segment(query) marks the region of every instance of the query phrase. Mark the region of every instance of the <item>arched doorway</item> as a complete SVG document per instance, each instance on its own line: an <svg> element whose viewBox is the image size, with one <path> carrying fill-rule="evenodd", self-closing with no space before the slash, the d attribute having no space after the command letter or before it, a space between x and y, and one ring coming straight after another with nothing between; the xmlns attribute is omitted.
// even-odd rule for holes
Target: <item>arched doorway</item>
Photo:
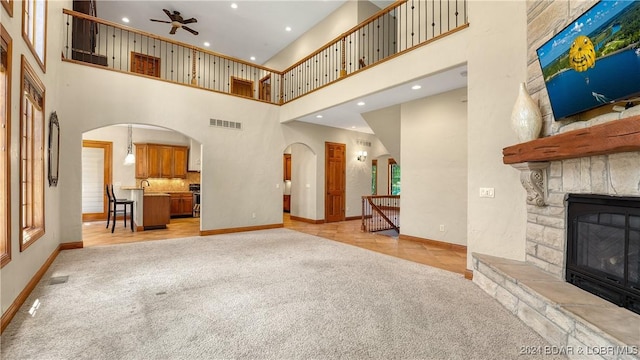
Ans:
<svg viewBox="0 0 640 360"><path fill-rule="evenodd" d="M193 191L194 186L200 184L200 172L201 146L199 142L174 130L156 126L133 124L130 139L127 124L117 124L86 131L82 135L83 142L82 155L82 187L83 241L86 246L108 243L147 240L154 237L163 238L194 236L199 235L200 225L200 217L194 217L194 209L197 201ZM105 231L106 215L86 217L87 209L104 207L106 199L104 188L108 184L113 185L116 197L135 200L134 222L137 232L126 232L119 218L117 227L118 237L113 237L110 231ZM162 162L173 170L171 174L140 176L140 167L147 159L136 151L136 144L161 144L161 151L170 151L171 157ZM145 195L167 194L167 199L161 203L167 205L167 224L162 230L152 231L152 220L143 212ZM106 159L99 170L91 161L96 155L95 147L87 149L86 143L101 144L109 144L111 149L110 157ZM134 164L125 164L125 159L130 152L136 155ZM136 190L144 187L144 191Z"/></svg>

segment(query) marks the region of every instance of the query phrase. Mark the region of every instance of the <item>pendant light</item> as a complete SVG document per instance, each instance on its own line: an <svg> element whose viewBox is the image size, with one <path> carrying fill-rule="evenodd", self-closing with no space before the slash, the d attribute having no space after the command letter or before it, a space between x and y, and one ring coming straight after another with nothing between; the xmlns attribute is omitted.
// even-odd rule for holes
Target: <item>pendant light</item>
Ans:
<svg viewBox="0 0 640 360"><path fill-rule="evenodd" d="M135 162L135 155L133 154L132 133L132 126L130 123L128 126L128 139L127 146L128 144L127 150L127 154L124 160L124 165L133 165Z"/></svg>

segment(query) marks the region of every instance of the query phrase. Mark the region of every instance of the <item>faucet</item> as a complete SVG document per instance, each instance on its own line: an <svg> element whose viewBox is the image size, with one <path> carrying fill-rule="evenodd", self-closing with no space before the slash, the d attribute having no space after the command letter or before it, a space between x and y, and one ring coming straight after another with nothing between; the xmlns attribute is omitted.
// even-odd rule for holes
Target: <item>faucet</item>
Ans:
<svg viewBox="0 0 640 360"><path fill-rule="evenodd" d="M148 180L145 179L140 181L140 187L142 188L143 192L145 188L143 184L146 183L147 187L150 187L150 184Z"/></svg>

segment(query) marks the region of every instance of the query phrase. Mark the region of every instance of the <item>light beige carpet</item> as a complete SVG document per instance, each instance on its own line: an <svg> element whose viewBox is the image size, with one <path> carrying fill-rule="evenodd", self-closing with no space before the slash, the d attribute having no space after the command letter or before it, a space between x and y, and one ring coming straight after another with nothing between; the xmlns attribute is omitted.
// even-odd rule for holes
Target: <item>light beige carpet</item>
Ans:
<svg viewBox="0 0 640 360"><path fill-rule="evenodd" d="M1 337L1 354L3 359L330 359L514 359L525 346L547 346L546 342L471 282L457 274L286 229L98 247L62 252ZM28 311L36 300L41 304L33 316ZM67 275L67 283L50 284Z"/></svg>

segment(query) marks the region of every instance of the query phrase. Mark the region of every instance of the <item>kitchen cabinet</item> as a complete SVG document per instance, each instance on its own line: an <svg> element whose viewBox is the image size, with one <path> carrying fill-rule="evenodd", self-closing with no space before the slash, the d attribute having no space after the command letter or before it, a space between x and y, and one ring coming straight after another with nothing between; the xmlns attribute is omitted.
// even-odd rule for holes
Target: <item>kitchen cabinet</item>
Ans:
<svg viewBox="0 0 640 360"><path fill-rule="evenodd" d="M143 195L143 226L145 230L162 228L166 228L166 226L170 221L170 208L171 198L169 194L155 194L151 195Z"/></svg>
<svg viewBox="0 0 640 360"><path fill-rule="evenodd" d="M188 147L173 147L173 177L178 178L186 178L187 173L187 169Z"/></svg>
<svg viewBox="0 0 640 360"><path fill-rule="evenodd" d="M290 212L290 208L291 196L289 195L284 195L283 200L283 211L286 212Z"/></svg>
<svg viewBox="0 0 640 360"><path fill-rule="evenodd" d="M171 198L171 202L170 211L171 217L186 216L193 216L193 194L189 192L190 193L170 193Z"/></svg>
<svg viewBox="0 0 640 360"><path fill-rule="evenodd" d="M171 145L156 144L136 143L136 178L186 178L187 168L188 147Z"/></svg>
<svg viewBox="0 0 640 360"><path fill-rule="evenodd" d="M149 177L148 168L148 151L147 153L148 147L146 146L141 146L136 143L135 154L135 170L136 178L143 178L145 179Z"/></svg>

